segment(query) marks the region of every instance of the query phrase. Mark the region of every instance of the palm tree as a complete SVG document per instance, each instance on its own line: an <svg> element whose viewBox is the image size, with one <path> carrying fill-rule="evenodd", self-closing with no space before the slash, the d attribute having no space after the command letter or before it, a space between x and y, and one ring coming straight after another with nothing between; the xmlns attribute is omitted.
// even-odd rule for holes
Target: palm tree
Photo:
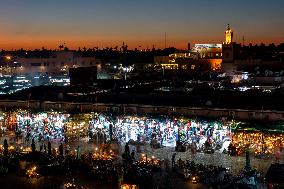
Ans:
<svg viewBox="0 0 284 189"><path fill-rule="evenodd" d="M64 47L64 45L59 45L59 50L61 51Z"/></svg>

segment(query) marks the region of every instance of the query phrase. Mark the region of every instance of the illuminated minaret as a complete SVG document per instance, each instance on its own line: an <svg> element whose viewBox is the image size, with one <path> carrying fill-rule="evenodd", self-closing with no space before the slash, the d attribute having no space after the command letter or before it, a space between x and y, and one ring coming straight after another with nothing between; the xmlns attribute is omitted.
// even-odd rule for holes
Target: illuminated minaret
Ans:
<svg viewBox="0 0 284 189"><path fill-rule="evenodd" d="M233 42L233 33L232 28L231 30L229 23L227 29L225 32L225 41L222 46L222 63L230 63L234 62L234 46L235 46Z"/></svg>
<svg viewBox="0 0 284 189"><path fill-rule="evenodd" d="M225 44L231 44L233 40L233 31L231 29L229 23L227 29L225 32Z"/></svg>

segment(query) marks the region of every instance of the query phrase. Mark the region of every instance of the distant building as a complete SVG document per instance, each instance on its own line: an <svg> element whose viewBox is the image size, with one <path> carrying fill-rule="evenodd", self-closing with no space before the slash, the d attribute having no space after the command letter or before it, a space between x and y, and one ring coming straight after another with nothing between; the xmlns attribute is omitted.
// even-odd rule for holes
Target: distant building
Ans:
<svg viewBox="0 0 284 189"><path fill-rule="evenodd" d="M69 69L70 83L71 86L93 86L97 79L97 67L95 66L91 66L93 67L85 67L71 68Z"/></svg>
<svg viewBox="0 0 284 189"><path fill-rule="evenodd" d="M53 76L68 75L69 69L69 68L88 67L92 66L96 66L97 62L95 61L97 61L95 57L83 57L80 53L76 53L72 51L60 51L53 53L50 57L40 58L35 58L15 57L15 58L14 62L9 65L8 66L9 69L3 69L0 71L5 72L7 72L2 74L16 74L20 75L29 74L33 74L37 75L40 74L44 74L49 76Z"/></svg>
<svg viewBox="0 0 284 189"><path fill-rule="evenodd" d="M222 56L222 44L195 44L193 48L190 50L179 50L174 53L169 55L170 56L155 56L154 59L154 63L159 64L165 69L172 70L182 69L183 70L193 70L198 67L203 66L207 67L210 70L218 70L221 68Z"/></svg>
<svg viewBox="0 0 284 189"><path fill-rule="evenodd" d="M191 52L197 54L198 59L221 59L222 57L222 44L195 44L195 45Z"/></svg>
<svg viewBox="0 0 284 189"><path fill-rule="evenodd" d="M154 63L157 64L162 65L160 66L164 69L169 69L174 70L178 69L179 65L174 62L171 56L154 56Z"/></svg>
<svg viewBox="0 0 284 189"><path fill-rule="evenodd" d="M154 56L154 63L160 64L165 63L169 63L170 59L170 57L168 56Z"/></svg>
<svg viewBox="0 0 284 189"><path fill-rule="evenodd" d="M234 60L234 49L233 36L233 32L228 23L228 26L226 30L225 31L225 42L224 42L222 47L223 53L222 51L223 55L223 60L222 62L224 63L229 62L233 62Z"/></svg>
<svg viewBox="0 0 284 189"><path fill-rule="evenodd" d="M222 71L227 73L245 70L251 73L255 73L255 82L266 83L282 83L283 81L282 76L283 78L283 73L282 58L284 53L280 53L283 51L284 44L280 44L277 48L273 43L267 46L264 44L257 45L252 45L251 43L247 46L239 44L233 41L233 31L229 25L225 31L225 40L222 45ZM274 74L269 74L269 76L262 74L266 71L275 72L275 76L271 76Z"/></svg>
<svg viewBox="0 0 284 189"><path fill-rule="evenodd" d="M227 72L232 72L236 70L236 66L234 63L236 59L239 59L241 48L241 44L236 44L238 43L233 42L233 31L228 23L228 26L226 30L225 31L225 41L222 45L222 71Z"/></svg>

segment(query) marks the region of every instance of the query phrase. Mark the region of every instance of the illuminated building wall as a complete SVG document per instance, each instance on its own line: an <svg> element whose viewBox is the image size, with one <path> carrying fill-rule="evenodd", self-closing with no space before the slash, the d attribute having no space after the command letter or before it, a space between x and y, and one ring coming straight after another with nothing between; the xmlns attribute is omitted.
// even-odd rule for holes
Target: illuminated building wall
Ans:
<svg viewBox="0 0 284 189"><path fill-rule="evenodd" d="M179 64L172 63L169 63L165 64L161 64L162 68L167 69L175 70L179 69Z"/></svg>
<svg viewBox="0 0 284 189"><path fill-rule="evenodd" d="M162 67L166 70L195 70L198 66L199 65L206 65L208 66L204 66L208 68L207 70L211 70L214 71L222 69L221 68L222 59L199 59L197 60L193 59L189 59L189 60L182 62L170 63L172 62L166 63L161 64L161 68Z"/></svg>
<svg viewBox="0 0 284 189"><path fill-rule="evenodd" d="M170 54L169 57L169 62L173 62L172 63L176 62L176 60L180 59L184 59L193 58L193 54L190 53L190 51L183 51L185 52L180 51L182 52L177 52L173 54Z"/></svg>
<svg viewBox="0 0 284 189"><path fill-rule="evenodd" d="M214 58L212 59L217 59L222 57L222 44L195 44L194 48L192 49L192 53L193 52L197 53L198 57L198 59L209 59Z"/></svg>
<svg viewBox="0 0 284 189"><path fill-rule="evenodd" d="M211 70L216 71L216 70L220 70L221 69L222 59L207 59L206 62L207 60L210 65L211 69Z"/></svg>
<svg viewBox="0 0 284 189"><path fill-rule="evenodd" d="M207 65L203 68L209 68L205 70L211 70L213 71L218 70L221 68L222 58L222 44L195 44L195 45L192 50L180 50L168 56L158 56L154 58L154 63L159 64L163 69L172 70L194 70L200 65Z"/></svg>

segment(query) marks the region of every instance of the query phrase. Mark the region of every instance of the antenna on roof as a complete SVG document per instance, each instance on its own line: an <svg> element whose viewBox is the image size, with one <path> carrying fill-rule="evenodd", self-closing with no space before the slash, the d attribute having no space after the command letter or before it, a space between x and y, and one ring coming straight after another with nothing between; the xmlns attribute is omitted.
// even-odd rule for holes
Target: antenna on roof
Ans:
<svg viewBox="0 0 284 189"><path fill-rule="evenodd" d="M167 33L165 31L165 50L167 47Z"/></svg>

